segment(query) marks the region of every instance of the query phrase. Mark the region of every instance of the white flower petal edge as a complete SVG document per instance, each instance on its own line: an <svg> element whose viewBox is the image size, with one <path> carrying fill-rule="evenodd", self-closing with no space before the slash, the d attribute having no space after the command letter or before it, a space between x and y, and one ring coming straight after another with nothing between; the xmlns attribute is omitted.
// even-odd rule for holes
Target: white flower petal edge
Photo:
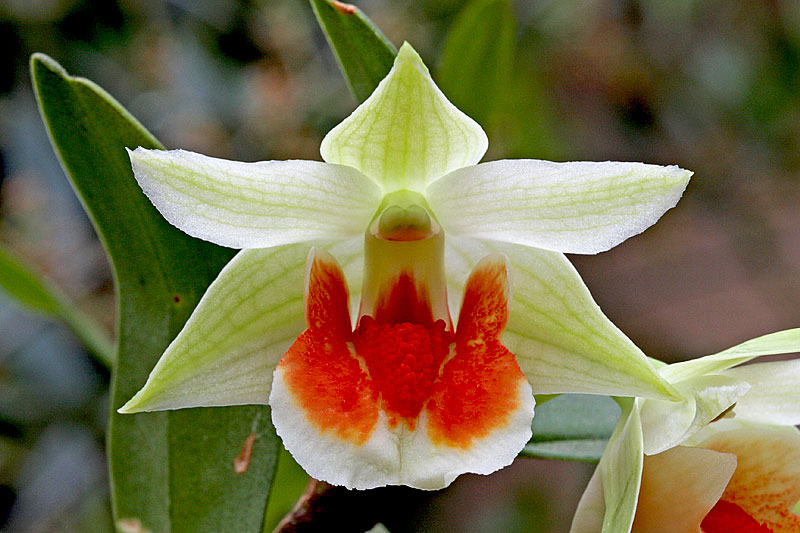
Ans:
<svg viewBox="0 0 800 533"><path fill-rule="evenodd" d="M795 360L758 363L725 370L721 373L725 376L745 381L752 387L737 403L734 409L736 419L768 424L793 425L800 424L800 358Z"/></svg>
<svg viewBox="0 0 800 533"><path fill-rule="evenodd" d="M713 375L701 375L675 384L675 388L686 398L683 402L674 402L649 399L641 402L641 417L644 436L644 452L648 455L660 453L679 444L704 427L746 395L750 389L750 384L743 380L731 376Z"/></svg>
<svg viewBox="0 0 800 533"><path fill-rule="evenodd" d="M118 411L124 413L193 407L268 403L275 366L292 343L305 327L302 296L304 270L310 244L300 243L264 249L243 250L232 259L210 286L184 327L156 364L143 388ZM337 254L358 296L361 284L362 238L319 245Z"/></svg>
<svg viewBox="0 0 800 533"><path fill-rule="evenodd" d="M459 169L430 184L425 191L429 203L448 235L462 235L515 243L567 253L593 254L609 249L652 225L680 199L692 173L674 166L667 167L640 163L606 162L573 162L559 163L536 160L500 160Z"/></svg>
<svg viewBox="0 0 800 533"><path fill-rule="evenodd" d="M433 81L428 70L417 53L407 42L399 50L392 69L367 100L354 110L352 114L329 132L323 140L320 149L322 157L326 162L346 165L357 169L383 186L386 192L407 188L421 193L426 184L455 169L477 163L485 153L488 146L488 138L478 124L450 103Z"/></svg>
<svg viewBox="0 0 800 533"><path fill-rule="evenodd" d="M403 484L427 490L434 490L449 486L462 473L471 473L488 475L509 465L515 460L520 451L531 439L531 421L535 406L535 401L530 386L527 382L520 380L517 391L518 407L512 414L505 426L476 441L468 448L463 450L434 444L426 434L426 420L424 416L416 435L408 441L402 444Z"/></svg>
<svg viewBox="0 0 800 533"><path fill-rule="evenodd" d="M282 369L278 367L270 396L273 421L281 438L294 457L312 477L351 489L366 489L399 484L425 490L436 490L446 487L457 477L465 473L489 474L509 465L531 436L530 421L534 406L533 396L528 385L522 381L519 392L520 407L504 428L493 432L464 450L435 444L427 434L427 413L422 413L416 431L391 429L383 411L367 442L359 444L343 440L334 435L320 432L302 413L285 382Z"/></svg>
<svg viewBox="0 0 800 533"><path fill-rule="evenodd" d="M643 446L638 401L633 399L620 400L622 414L603 455L579 503L570 529L570 533L617 533L629 531L634 519L639 492L643 465Z"/></svg>
<svg viewBox="0 0 800 533"><path fill-rule="evenodd" d="M800 352L800 328L794 328L764 335L744 342L715 354L669 365L660 370L662 376L674 383L691 377L719 372L762 356Z"/></svg>
<svg viewBox="0 0 800 533"><path fill-rule="evenodd" d="M250 163L223 160L181 150L163 151L138 148L129 153L135 177L145 194L167 220L189 235L231 248L262 248L314 239L333 239L360 236L371 219L381 199L381 189L368 178L353 168L312 161L269 161Z"/></svg>
<svg viewBox="0 0 800 533"><path fill-rule="evenodd" d="M466 274L483 257L492 253L502 253L507 256L511 267L513 294L510 309L510 319L503 338L504 344L513 353L536 394L577 393L644 397L676 400L680 397L658 373L645 356L600 310L575 269L563 254L513 244L484 241L462 237L447 237L446 254L449 289L450 294L461 294ZM458 316L458 309L452 309L453 316Z"/></svg>
<svg viewBox="0 0 800 533"><path fill-rule="evenodd" d="M530 438L535 403L529 384L513 362L511 354L496 342L501 329L490 332L474 330L484 320L496 325L507 304L507 267L503 256L488 257L477 266L466 291L473 298L458 322L467 329L457 331L449 360L440 371L433 389L412 424L388 418L383 408L379 383L367 373L349 335L352 325L337 312L345 302L346 289L333 256L313 249L309 255L305 296L307 329L276 367L270 398L273 422L286 447L309 474L318 479L350 488L365 489L392 484L402 484L422 489L440 489L450 484L458 475L469 472L488 474L510 464ZM481 406L491 412L496 406L501 416L487 425L477 414L463 408L476 403L475 393L486 395ZM478 368L471 364L486 357L500 368L482 362ZM328 390L328 395L319 396L319 390Z"/></svg>

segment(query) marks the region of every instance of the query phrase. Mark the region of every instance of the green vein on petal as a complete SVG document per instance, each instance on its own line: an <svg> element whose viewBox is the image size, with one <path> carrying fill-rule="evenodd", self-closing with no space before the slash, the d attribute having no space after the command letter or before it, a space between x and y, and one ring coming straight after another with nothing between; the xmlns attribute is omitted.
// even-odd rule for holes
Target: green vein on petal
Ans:
<svg viewBox="0 0 800 533"><path fill-rule="evenodd" d="M463 235L527 245L567 253L597 253L608 249L651 226L679 200L692 173L674 166L667 167L637 163L607 162L578 162L558 163L536 160L500 160L456 170L427 187L426 196L439 221L450 235Z"/></svg>
<svg viewBox="0 0 800 533"><path fill-rule="evenodd" d="M517 357L536 394L565 393L580 393L672 399L680 398L667 382L661 377L641 351L602 313L574 268L562 254L518 245L457 237L447 237L446 258L451 303L460 299L467 274L477 261L491 253L504 253L510 260L512 277L511 313L503 342ZM456 306L451 306L452 316L458 316Z"/></svg>
<svg viewBox="0 0 800 533"><path fill-rule="evenodd" d="M314 239L332 239L360 236L371 219L381 199L380 189L364 175L352 168L313 161L273 161L246 163L213 158L181 150L164 151L139 149L129 152L136 179L149 198L168 221L192 236L232 248L261 248Z"/></svg>
<svg viewBox="0 0 800 533"><path fill-rule="evenodd" d="M382 186L387 193L399 189L408 189L421 192L425 185L455 169L477 163L485 153L489 141L479 125L452 105L435 84L419 56L408 43L404 43L398 53L391 71L381 82L371 96L347 118L328 133L321 144L321 155L326 162L350 166L359 170Z"/></svg>
<svg viewBox="0 0 800 533"><path fill-rule="evenodd" d="M800 423L800 358L786 361L775 361L748 365L730 369L720 372L724 376L745 381L752 387L737 403L734 409L736 420L743 420L767 424L786 425L794 426Z"/></svg>
<svg viewBox="0 0 800 533"><path fill-rule="evenodd" d="M183 329L169 346L151 373L145 385L120 411L126 413L203 406L254 404L268 404L274 368L287 349L305 327L303 304L303 288L306 258L311 245L304 243L277 246L272 248L243 250L223 270L207 291ZM351 276L352 298L359 297L361 262L361 238L327 244L317 243L336 255Z"/></svg>

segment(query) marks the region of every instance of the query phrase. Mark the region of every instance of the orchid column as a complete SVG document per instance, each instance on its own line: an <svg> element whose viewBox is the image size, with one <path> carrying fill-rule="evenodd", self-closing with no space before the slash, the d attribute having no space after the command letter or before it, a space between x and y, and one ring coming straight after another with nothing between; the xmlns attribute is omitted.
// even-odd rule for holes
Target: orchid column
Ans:
<svg viewBox="0 0 800 533"><path fill-rule="evenodd" d="M282 400L273 406L273 417L289 448L309 471L316 468L305 453L336 462L341 443L329 445L310 415L297 391L284 394L272 388L274 368L289 349L276 375L285 386L303 340L336 337L347 349L340 354L375 384L386 367L371 366L357 348L359 332L389 308L393 289L401 285L404 271L394 272L379 262L389 256L405 263L414 276L432 276L423 289L401 290L406 301L427 301L422 316L405 311L384 325L424 325L430 335L442 320L441 336L454 335L439 363L427 370L433 391L450 396L459 388L446 386L446 366L468 352L458 348L461 331L467 331L464 343L490 342L516 355L516 362L535 393L579 392L669 400L679 396L636 347L604 317L562 252L598 253L644 230L677 202L691 174L678 168L631 163L555 163L532 160L508 160L477 164L487 149L487 138L479 126L447 101L410 45L404 43L389 74L367 100L324 138L321 151L325 163L309 161L230 162L181 151L166 152L138 149L130 154L138 183L165 218L191 235L243 251L220 273L181 332L159 361L142 390L120 411L124 412L266 402ZM323 475L335 483L363 487L402 483L438 489L466 470L485 473L509 463L527 438L533 401L519 398L504 411L490 411L487 427L500 431L521 412L506 454L495 463L469 459L469 451L446 443L447 461L434 465L442 451L430 431L406 416L394 426L423 434L430 453L413 453L404 467L387 466L383 447L376 455L358 447L339 471ZM442 248L432 252L392 255L397 248L386 243L430 243ZM359 395L377 395L380 405L390 405L388 390L356 388ZM419 414L431 413L435 392L420 396L417 389L411 396L421 399ZM308 453L290 444L291 424L297 424ZM459 399L466 407L460 421L481 418L478 408ZM429 468L437 474L423 481L402 473ZM464 356L480 372L490 372L488 361ZM389 251L364 255L366 234L367 246L386 244ZM313 304L333 290L337 295L327 307ZM296 414L281 421L281 412L293 404ZM302 375L313 380L316 365L307 365ZM478 311L490 301L492 321ZM382 473L359 481L363 470ZM382 409L389 428L392 409ZM351 305L344 321L348 286ZM350 331L351 317L358 319L355 332ZM370 336L377 343L390 333ZM454 331L449 317L460 317ZM313 391L324 402L325 390Z"/></svg>

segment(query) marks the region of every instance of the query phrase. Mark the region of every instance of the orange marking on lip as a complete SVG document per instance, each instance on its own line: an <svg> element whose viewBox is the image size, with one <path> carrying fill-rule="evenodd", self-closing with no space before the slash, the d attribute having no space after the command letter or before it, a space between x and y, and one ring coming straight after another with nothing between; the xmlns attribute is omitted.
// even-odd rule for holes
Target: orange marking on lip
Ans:
<svg viewBox="0 0 800 533"><path fill-rule="evenodd" d="M321 335L346 339L352 331L348 304L349 296L346 281L340 267L332 256L320 250L315 250L312 262L309 269L304 295L305 313L306 321L309 329L318 330Z"/></svg>
<svg viewBox="0 0 800 533"><path fill-rule="evenodd" d="M506 424L511 413L519 407L519 383L525 380L513 354L503 346L500 337L508 320L508 283L505 263L494 256L481 262L467 281L463 303L457 327L455 355L445 364L427 407L429 415L428 433L433 442L468 449L476 438L481 438Z"/></svg>
<svg viewBox="0 0 800 533"><path fill-rule="evenodd" d="M453 335L443 320L434 322L426 290L420 290L410 274L402 274L381 299L374 317L363 315L355 332L351 332L345 279L334 259L319 251L310 265L305 299L308 328L293 344L278 365L284 372L285 382L310 422L322 432L329 432L357 444L366 442L376 427L380 408L387 414L390 428L402 421L413 431L423 408L428 410L428 435L434 442L457 448L470 448L475 438L481 438L506 424L511 414L520 406L519 386L525 379L513 354L504 347L500 339L508 318L508 283L505 263L496 257L485 260L476 268L467 283L457 333ZM351 341L358 358L347 345ZM454 343L454 356L447 360Z"/></svg>
<svg viewBox="0 0 800 533"><path fill-rule="evenodd" d="M351 335L347 288L343 273L334 259L324 252L316 252L309 271L305 301L308 329L300 335L281 360L278 366L283 369L287 386L311 423L323 433L329 432L360 445L366 442L377 424L378 416L378 397L372 382L351 353L347 345Z"/></svg>
<svg viewBox="0 0 800 533"><path fill-rule="evenodd" d="M378 421L378 397L372 382L349 351L343 340L336 342L323 338L313 330L307 330L295 342L279 364L284 369L286 383L311 423L323 433L330 432L342 439L362 444L368 440Z"/></svg>

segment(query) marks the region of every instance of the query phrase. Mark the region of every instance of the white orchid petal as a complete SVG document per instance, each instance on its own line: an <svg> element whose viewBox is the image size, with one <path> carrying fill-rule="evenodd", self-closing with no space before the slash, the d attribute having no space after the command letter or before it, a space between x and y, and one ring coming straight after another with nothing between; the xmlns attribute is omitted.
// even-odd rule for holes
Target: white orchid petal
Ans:
<svg viewBox="0 0 800 533"><path fill-rule="evenodd" d="M646 400L642 402L641 415L644 438L644 452L649 455L660 453L681 443L705 426L734 404L747 393L749 386L746 382L736 378L718 375L694 377L673 385L686 400L678 402L659 400Z"/></svg>
<svg viewBox="0 0 800 533"><path fill-rule="evenodd" d="M163 151L139 148L129 152L135 177L149 199L168 221L190 235L232 248L262 248L317 239L345 238L362 235L380 202L381 194L379 187L355 169L313 161L272 161L247 163L223 160L181 150Z"/></svg>
<svg viewBox="0 0 800 533"><path fill-rule="evenodd" d="M598 162L577 162L559 163L535 160L500 160L456 170L426 187L426 197L445 230L451 235L463 235L509 242L561 252L594 254L608 249L654 224L665 212L676 204L687 185L691 172L673 166L665 167L640 163Z"/></svg>
<svg viewBox="0 0 800 533"><path fill-rule="evenodd" d="M629 531L634 519L640 488L644 456L643 451L642 430L640 422L638 400L627 399L621 403L623 410L622 415L597 468L600 472L605 508L602 532L607 533Z"/></svg>
<svg viewBox="0 0 800 533"><path fill-rule="evenodd" d="M597 533L602 531L603 518L605 514L605 501L603 491L601 476L599 468L596 468L579 502L571 524L570 533Z"/></svg>
<svg viewBox="0 0 800 533"><path fill-rule="evenodd" d="M800 359L785 361L778 361L752 364L726 370L721 374L747 382L751 388L737 403L734 411L737 419L779 425L795 425L800 424Z"/></svg>
<svg viewBox="0 0 800 533"><path fill-rule="evenodd" d="M460 237L448 237L446 244L446 261L450 294L461 294L467 271L483 257L492 253L504 253L509 259L512 276L512 291L510 319L503 340L511 352L516 354L518 362L536 394L561 393L582 393L659 398L677 398L666 381L661 378L641 351L603 315L574 268L562 254L512 244L482 241ZM455 308L452 316L458 316Z"/></svg>
<svg viewBox="0 0 800 533"><path fill-rule="evenodd" d="M716 373L759 357L769 355L786 354L800 352L800 327L764 335L747 341L718 353L670 365L661 370L661 374L671 382L682 381L694 376Z"/></svg>
<svg viewBox="0 0 800 533"><path fill-rule="evenodd" d="M243 250L223 269L208 289L184 327L159 360L144 386L120 411L126 413L191 407L248 404L267 404L275 366L288 348L305 327L302 298L305 263L310 245L294 244L265 249ZM325 245L339 258L353 276L349 282L360 288L361 238Z"/></svg>
<svg viewBox="0 0 800 533"><path fill-rule="evenodd" d="M320 151L324 161L356 168L383 186L386 192L401 189L409 189L421 192L426 184L455 169L477 163L486 151L488 144L486 135L478 124L452 105L434 83L426 66L410 45L406 42L400 49L390 72L380 83L371 96L347 118L328 133L323 140Z"/></svg>

